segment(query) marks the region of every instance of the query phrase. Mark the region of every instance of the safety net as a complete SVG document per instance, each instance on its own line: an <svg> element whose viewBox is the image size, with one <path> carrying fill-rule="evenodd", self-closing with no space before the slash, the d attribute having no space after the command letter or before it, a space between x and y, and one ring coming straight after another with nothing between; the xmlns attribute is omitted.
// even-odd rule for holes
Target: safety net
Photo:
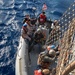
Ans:
<svg viewBox="0 0 75 75"><path fill-rule="evenodd" d="M46 42L47 45L52 44L59 45L59 48L60 54L58 58L56 70L56 75L75 75L75 69L74 71L75 67L75 48L74 50L75 46L75 40L74 42L75 38L75 2L74 2L63 15L58 21L58 25L61 27L57 27L52 30L49 36L47 41Z"/></svg>

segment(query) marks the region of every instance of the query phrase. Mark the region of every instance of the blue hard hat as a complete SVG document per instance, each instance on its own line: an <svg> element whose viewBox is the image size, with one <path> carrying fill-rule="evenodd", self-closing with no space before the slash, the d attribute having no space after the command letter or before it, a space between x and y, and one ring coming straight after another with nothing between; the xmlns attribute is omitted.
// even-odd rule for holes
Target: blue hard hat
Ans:
<svg viewBox="0 0 75 75"><path fill-rule="evenodd" d="M27 26L26 22L25 24L24 22L23 26Z"/></svg>
<svg viewBox="0 0 75 75"><path fill-rule="evenodd" d="M54 49L55 49L55 45L49 45L48 47L47 45L47 50Z"/></svg>
<svg viewBox="0 0 75 75"><path fill-rule="evenodd" d="M53 49L55 48L55 45L51 45L50 48Z"/></svg>

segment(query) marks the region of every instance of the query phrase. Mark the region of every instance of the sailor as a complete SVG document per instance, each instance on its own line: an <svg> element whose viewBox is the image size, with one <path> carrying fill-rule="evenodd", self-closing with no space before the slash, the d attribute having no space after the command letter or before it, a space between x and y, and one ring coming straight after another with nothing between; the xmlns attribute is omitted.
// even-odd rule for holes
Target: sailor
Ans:
<svg viewBox="0 0 75 75"><path fill-rule="evenodd" d="M58 21L56 20L55 19L51 26L51 29L57 29L61 27L58 25Z"/></svg>
<svg viewBox="0 0 75 75"><path fill-rule="evenodd" d="M33 30L32 29L33 33L35 32L37 28L36 24L37 20L34 16L33 18L32 16L31 21L32 28Z"/></svg>
<svg viewBox="0 0 75 75"><path fill-rule="evenodd" d="M49 74L50 73L50 70L49 67L51 63L50 62L48 59L45 59L45 58L40 61L40 63L37 63L37 67L36 70L34 70L34 75L45 75L45 74ZM46 70L45 72L44 70ZM38 59L38 60L40 60ZM48 71L48 72L47 72Z"/></svg>
<svg viewBox="0 0 75 75"><path fill-rule="evenodd" d="M31 19L30 21L29 17L26 17L24 22L28 25L27 26L28 32L27 33L28 35L32 40L33 36L33 29L31 23Z"/></svg>
<svg viewBox="0 0 75 75"><path fill-rule="evenodd" d="M27 21L28 26L27 24L28 32L27 34L32 38L32 33L33 31L31 23L31 22L30 18L28 22Z"/></svg>
<svg viewBox="0 0 75 75"><path fill-rule="evenodd" d="M24 16L27 18L30 19L30 15L28 14Z"/></svg>
<svg viewBox="0 0 75 75"><path fill-rule="evenodd" d="M46 50L40 53L39 56L41 59L42 61L42 59L46 60L46 57L49 62L55 61L54 60L56 57L56 52L52 49L48 50Z"/></svg>
<svg viewBox="0 0 75 75"><path fill-rule="evenodd" d="M35 71L34 70L34 75L50 75L51 71L50 66L54 60L56 55L54 50L51 49L50 51L45 51L40 53L38 59L37 63L37 67Z"/></svg>
<svg viewBox="0 0 75 75"><path fill-rule="evenodd" d="M29 20L28 19L27 17L25 20L25 22L22 27L22 31L21 34L23 38L29 40L27 41L31 41L31 39L27 33L28 33L28 30L27 25L29 24L27 24Z"/></svg>
<svg viewBox="0 0 75 75"><path fill-rule="evenodd" d="M38 21L39 19L39 24L42 25L44 25L47 19L47 18L44 11L40 14Z"/></svg>
<svg viewBox="0 0 75 75"><path fill-rule="evenodd" d="M44 69L45 67L48 68L50 66L46 67L48 66L42 66L43 64L41 63L46 62L47 62L51 64L54 60L56 56L56 54L54 50L52 49L49 50L51 51L46 50L40 53L38 59L37 64L41 65Z"/></svg>
<svg viewBox="0 0 75 75"><path fill-rule="evenodd" d="M49 46L45 46L44 49L48 50L48 51L52 49L56 52L56 56L58 57L60 53L60 50L59 45L55 46L56 45L47 45Z"/></svg>
<svg viewBox="0 0 75 75"><path fill-rule="evenodd" d="M31 18L31 23L32 25L36 24L37 19L34 17Z"/></svg>
<svg viewBox="0 0 75 75"><path fill-rule="evenodd" d="M23 22L24 25L26 18L29 19L30 19L30 15L28 14L26 14L24 19Z"/></svg>
<svg viewBox="0 0 75 75"><path fill-rule="evenodd" d="M34 39L35 43L42 43L43 39L44 41L44 36L41 29L37 29L37 30L34 34Z"/></svg>
<svg viewBox="0 0 75 75"><path fill-rule="evenodd" d="M33 41L31 45L30 44L30 49L31 51L34 47L34 51L37 46L39 48L38 51L39 54L42 48L41 46L44 40L44 35L42 33L41 29L37 29L37 32L36 30L33 37ZM37 53L37 50L36 51Z"/></svg>
<svg viewBox="0 0 75 75"><path fill-rule="evenodd" d="M58 21L53 22L56 24L53 26L51 31L48 37L48 39L47 39L45 44L48 45L54 43L56 45L58 43L61 33L60 27L58 23ZM58 33L58 34L57 35L57 33Z"/></svg>

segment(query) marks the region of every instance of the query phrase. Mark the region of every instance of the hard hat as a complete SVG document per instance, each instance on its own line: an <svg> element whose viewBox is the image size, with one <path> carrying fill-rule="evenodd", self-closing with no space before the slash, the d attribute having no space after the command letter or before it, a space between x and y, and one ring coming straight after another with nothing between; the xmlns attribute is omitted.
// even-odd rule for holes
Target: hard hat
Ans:
<svg viewBox="0 0 75 75"><path fill-rule="evenodd" d="M49 51L49 56L52 57L52 58L56 56L56 52L52 49Z"/></svg>
<svg viewBox="0 0 75 75"><path fill-rule="evenodd" d="M55 49L55 45L49 45L48 47L47 45L47 50L54 49Z"/></svg>
<svg viewBox="0 0 75 75"><path fill-rule="evenodd" d="M54 19L54 23L57 23L59 21L55 20Z"/></svg>
<svg viewBox="0 0 75 75"><path fill-rule="evenodd" d="M50 72L50 70L48 69L43 69L42 72L43 74L48 75Z"/></svg>
<svg viewBox="0 0 75 75"><path fill-rule="evenodd" d="M39 28L38 27L37 32L41 32L41 29Z"/></svg>
<svg viewBox="0 0 75 75"><path fill-rule="evenodd" d="M42 58L42 62L49 63L53 62L52 61L52 60L49 56L45 56Z"/></svg>
<svg viewBox="0 0 75 75"><path fill-rule="evenodd" d="M42 28L41 24L39 27L40 28Z"/></svg>
<svg viewBox="0 0 75 75"><path fill-rule="evenodd" d="M55 45L52 45L50 46L52 50L53 49L55 48Z"/></svg>

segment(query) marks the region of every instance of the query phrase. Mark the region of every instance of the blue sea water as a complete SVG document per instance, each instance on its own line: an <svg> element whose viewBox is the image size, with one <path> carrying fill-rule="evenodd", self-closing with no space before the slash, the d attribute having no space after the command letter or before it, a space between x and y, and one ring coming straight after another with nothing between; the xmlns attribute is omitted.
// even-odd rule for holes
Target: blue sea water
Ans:
<svg viewBox="0 0 75 75"><path fill-rule="evenodd" d="M30 15L34 15L34 13L32 9L34 7L36 7L37 8L35 12L36 16L36 17L41 13L42 9L43 2L44 3L46 3L48 8L46 11L46 14L49 20L50 19L54 20L56 19L60 19L60 18L63 14L74 1L75 0L0 0L0 75L15 75L15 57L16 59L17 48L19 44L20 30L21 32L22 23L24 16L29 13Z"/></svg>

